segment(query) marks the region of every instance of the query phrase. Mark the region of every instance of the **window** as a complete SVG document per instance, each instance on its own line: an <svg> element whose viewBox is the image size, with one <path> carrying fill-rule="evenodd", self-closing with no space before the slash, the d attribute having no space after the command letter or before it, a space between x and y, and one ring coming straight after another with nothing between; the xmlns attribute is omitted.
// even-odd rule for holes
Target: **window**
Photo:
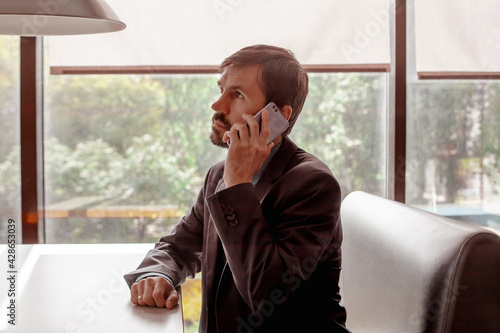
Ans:
<svg viewBox="0 0 500 333"><path fill-rule="evenodd" d="M310 91L303 110L290 136L299 146L314 154L327 164L342 186L343 196L357 190L362 190L376 195L385 196L387 183L387 142L386 137L388 108L386 104L388 75L384 73L369 74L365 73L311 73L310 78Z"/></svg>
<svg viewBox="0 0 500 333"><path fill-rule="evenodd" d="M217 65L227 56L244 46L261 43L273 44L291 49L310 72L310 92L303 112L291 136L302 147L315 154L329 165L343 186L344 195L358 189L384 196L387 191L387 153L388 109L387 100L390 65L389 0L363 1L320 0L313 2L295 1L294 6L284 1L269 2L258 0L248 3L236 1L194 1L187 4L174 1L148 0L140 8L131 0L109 0L111 5L128 25L126 30L112 34L46 38L44 109L45 242L153 242L166 233L194 201L209 166L225 157L224 150L213 147L209 140L211 105L217 98ZM294 17L293 23L284 27L276 17L277 12L282 16ZM346 11L357 12L356 16L345 16ZM336 31L328 35L323 31Z"/></svg>
<svg viewBox="0 0 500 333"><path fill-rule="evenodd" d="M498 4L492 1L487 1L475 6L466 1L455 2L445 1L439 3L424 0L409 2L408 48L409 70L408 77L407 122L407 149L406 202L421 208L462 221L475 223L500 233L500 209L498 205L500 186L500 144L498 130L500 124L499 65L495 60L500 53L500 49L495 41L499 32L495 15Z"/></svg>
<svg viewBox="0 0 500 333"><path fill-rule="evenodd" d="M167 233L180 216L184 215L194 201L203 181L204 175L212 164L224 158L222 150L211 148L209 137L212 112L210 108L218 93L215 75L113 75L77 76L50 76L47 85L47 102L45 110L45 193L47 205L46 241L50 243L154 242Z"/></svg>
<svg viewBox="0 0 500 333"><path fill-rule="evenodd" d="M208 168L225 157L225 150L213 146L209 139L212 112L210 105L218 98L217 75L64 75L49 77L46 87L46 103L44 115L45 133L45 157L46 243L154 242L169 231L195 200ZM310 93L303 111L291 136L300 146L315 154L329 165L341 183L345 194L355 190L363 190L383 196L385 192L386 174L386 81L386 74L330 73L311 73L310 78Z"/></svg>
<svg viewBox="0 0 500 333"><path fill-rule="evenodd" d="M21 198L20 165L20 149L19 130L20 126L19 81L20 73L19 69L20 57L19 37L12 37L0 36L0 133L2 133L0 145L0 243L7 243L7 231L8 219L15 220L17 234L16 237L18 243L21 239L21 211L20 206Z"/></svg>
<svg viewBox="0 0 500 333"><path fill-rule="evenodd" d="M409 90L408 121L407 203L447 216L467 222L474 222L485 227L500 229L500 208L498 204L500 197L500 144L498 133L500 126L500 84L496 81L448 81L430 82L412 84Z"/></svg>

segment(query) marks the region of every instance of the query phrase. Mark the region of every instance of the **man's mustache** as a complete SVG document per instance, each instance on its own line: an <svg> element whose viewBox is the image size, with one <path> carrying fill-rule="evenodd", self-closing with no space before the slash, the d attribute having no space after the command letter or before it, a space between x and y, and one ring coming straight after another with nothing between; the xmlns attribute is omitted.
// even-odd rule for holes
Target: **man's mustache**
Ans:
<svg viewBox="0 0 500 333"><path fill-rule="evenodd" d="M228 122L223 113L215 113L213 116L212 120L215 122L215 121L219 121L220 122L225 126L227 130L230 130L231 126L232 125Z"/></svg>

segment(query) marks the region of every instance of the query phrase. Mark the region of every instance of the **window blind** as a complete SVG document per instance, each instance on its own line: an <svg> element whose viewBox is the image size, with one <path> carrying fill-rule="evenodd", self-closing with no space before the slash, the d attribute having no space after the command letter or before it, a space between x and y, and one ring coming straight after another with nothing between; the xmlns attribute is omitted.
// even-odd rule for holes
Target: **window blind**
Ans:
<svg viewBox="0 0 500 333"><path fill-rule="evenodd" d="M424 0L416 0L414 5L415 19L416 68L419 78L437 79L442 78L500 78L500 27L498 16L500 9L500 2L496 0L480 0L476 1L458 0L442 0L438 1Z"/></svg>
<svg viewBox="0 0 500 333"><path fill-rule="evenodd" d="M168 0L107 0L118 15L128 25L124 31L109 34L47 37L48 47L48 58L53 74L75 71L90 72L105 68L111 71L115 68L141 72L158 72L165 68L171 70L188 66L213 69L226 57L243 47L254 44L271 44L287 48L293 51L301 63L314 67L319 65L334 69L388 71L390 62L390 18L389 0L318 0L312 1L270 0L192 0L188 1Z"/></svg>

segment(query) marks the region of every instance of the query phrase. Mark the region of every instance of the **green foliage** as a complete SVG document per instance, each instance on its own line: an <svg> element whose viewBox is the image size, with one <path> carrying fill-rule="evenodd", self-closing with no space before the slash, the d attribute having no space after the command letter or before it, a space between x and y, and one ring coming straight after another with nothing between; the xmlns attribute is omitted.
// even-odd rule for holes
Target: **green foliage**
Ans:
<svg viewBox="0 0 500 333"><path fill-rule="evenodd" d="M10 211L15 209L15 208L19 203L20 181L20 147L17 145L12 148L12 150L3 163L0 163L0 212Z"/></svg>
<svg viewBox="0 0 500 333"><path fill-rule="evenodd" d="M212 147L209 139L211 114L210 104L217 99L216 76L195 76L95 76L85 77L71 76L51 77L49 88L51 97L46 112L52 138L47 141L47 183L52 202L78 195L95 195L119 199L121 204L160 205L177 207L184 212L194 201L206 172L213 163L224 158L225 150ZM311 74L310 94L302 115L291 136L300 145L326 162L343 185L344 194L357 188L383 195L384 182L384 148L383 133L385 125L384 91L380 82L386 75L328 74ZM138 221L128 227L136 230L140 239L147 237L146 224L164 223L162 221Z"/></svg>
<svg viewBox="0 0 500 333"><path fill-rule="evenodd" d="M7 226L6 221L11 218L20 219L20 194L21 190L20 185L20 165L19 125L20 121L19 112L20 108L19 95L19 37L13 36L0 36L0 131L1 135L0 142L0 222L0 240L7 240ZM20 232L18 229L18 234L20 237Z"/></svg>
<svg viewBox="0 0 500 333"><path fill-rule="evenodd" d="M0 132L2 135L0 142L0 164L8 159L10 154L14 148L19 148L19 81L19 37L14 37L0 36ZM14 157L11 154L10 158Z"/></svg>
<svg viewBox="0 0 500 333"><path fill-rule="evenodd" d="M132 204L155 205L174 205L180 207L185 211L193 202L196 195L201 187L203 179L197 172L195 160L173 154L167 153L169 143L160 137L155 139L152 135L146 134L139 138L135 138L132 146L127 149L125 157L125 173L124 182L130 185L133 192L126 202Z"/></svg>
<svg viewBox="0 0 500 333"><path fill-rule="evenodd" d="M481 140L482 144L481 151L481 155L485 157L486 161L486 172L495 187L495 193L500 193L500 177L498 177L500 170L500 85L496 84L494 85L489 85L487 93L489 98L485 103L485 107L483 115L483 125L481 135Z"/></svg>
<svg viewBox="0 0 500 333"><path fill-rule="evenodd" d="M291 136L299 145L320 158L330 167L341 184L345 195L355 190L361 190L380 195L384 195L385 177L385 132L386 126L385 91L381 82L385 79L385 74L364 75L352 74L310 74L310 93L300 117L292 132Z"/></svg>
<svg viewBox="0 0 500 333"><path fill-rule="evenodd" d="M86 77L74 76L51 76L48 83L47 92L48 99L45 114L46 123L50 125L50 136L54 136L71 148L73 148L82 141L101 139L117 150L121 154L131 145L133 138L159 129L165 106L165 92L163 88L157 81L144 79L137 76L121 76L103 75Z"/></svg>
<svg viewBox="0 0 500 333"><path fill-rule="evenodd" d="M205 173L212 164L224 157L224 150L213 147L209 139L212 111L209 104L217 97L216 76L87 76L57 76L50 78L49 85L50 97L45 112L49 138L46 142L46 183L48 202L53 203L77 196L94 196L111 199L114 205L135 205L173 207L184 213L194 201L202 184ZM65 226L47 236L53 240L68 242L93 242L110 241L110 236L103 236L106 229L114 235L120 235L115 241L155 241L166 232L177 219L171 218L109 219L69 219L61 224ZM72 233L71 241L67 238L61 230Z"/></svg>
<svg viewBox="0 0 500 333"><path fill-rule="evenodd" d="M429 161L434 162L435 167L433 171L438 182L437 195L441 196L443 201L452 203L456 201L461 191L469 188L468 179L472 171L465 172L472 158L488 163L485 169L480 171L489 176L489 181L494 184L498 183L498 177L500 170L500 143L499 139L500 111L500 85L495 82L459 82L437 82L422 84L414 84L410 87L408 112L407 145L407 201L411 203L425 203L426 175Z"/></svg>
<svg viewBox="0 0 500 333"><path fill-rule="evenodd" d="M48 194L49 204L66 200L73 197L82 196L98 195L104 198L113 198L122 195L129 190L130 185L123 182L124 174L124 158L116 152L115 149L100 139L93 141L88 141L77 144L74 151L64 145L60 144L56 138L50 138L45 141L45 159L50 162L45 164L45 175L48 180L46 190Z"/></svg>

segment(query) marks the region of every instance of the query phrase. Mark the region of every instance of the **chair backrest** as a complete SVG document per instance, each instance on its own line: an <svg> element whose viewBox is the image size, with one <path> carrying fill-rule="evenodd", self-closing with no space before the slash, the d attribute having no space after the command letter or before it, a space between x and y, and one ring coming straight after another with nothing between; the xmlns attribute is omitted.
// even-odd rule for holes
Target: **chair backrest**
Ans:
<svg viewBox="0 0 500 333"><path fill-rule="evenodd" d="M500 333L500 236L485 229L446 218L403 204L361 192L355 192L348 195L342 203L341 214L343 230L341 289L344 304L347 310L347 324L353 333L399 333L422 332L459 333L463 332Z"/></svg>

